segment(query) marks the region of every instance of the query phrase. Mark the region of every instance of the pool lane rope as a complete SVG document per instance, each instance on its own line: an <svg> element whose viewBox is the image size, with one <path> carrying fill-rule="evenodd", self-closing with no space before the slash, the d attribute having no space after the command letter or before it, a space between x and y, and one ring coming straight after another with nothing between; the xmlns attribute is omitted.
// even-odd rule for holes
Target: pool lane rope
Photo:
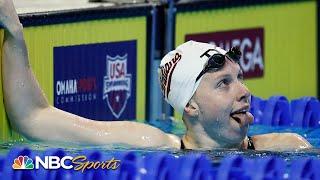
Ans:
<svg viewBox="0 0 320 180"><path fill-rule="evenodd" d="M62 149L49 149L43 152L33 151L28 148L18 147L13 148L5 155L0 156L0 179L24 180L27 179L53 180L59 179L63 180L96 179L121 180L127 179L140 180L172 180L176 179L193 180L208 180L217 179L221 180L236 179L250 180L271 179L320 179L320 160L315 158L302 158L294 160L290 163L279 157L273 156L254 158L249 158L239 155L227 156L217 163L217 162L210 160L205 154L191 153L182 156L178 156L165 152L154 152L141 155L137 152L129 151L114 151L111 153L102 152L97 150L84 150L80 152L74 153L67 152ZM69 169L59 168L47 170L40 165L36 169L35 160L36 156L43 160L50 157L60 160L65 157L73 158L77 157L82 160L77 162L93 162L87 164L85 169L74 170L74 168ZM106 169L107 165L112 168L112 163L107 164L102 162L111 162L111 159L118 162L116 170ZM66 167L72 165L72 160L64 161ZM13 169L19 167L24 165L24 169ZM73 164L74 167L80 164ZM103 164L105 168L101 168ZM85 156L86 161L83 161ZM18 161L23 159L23 162ZM26 166L30 167L27 170Z"/></svg>

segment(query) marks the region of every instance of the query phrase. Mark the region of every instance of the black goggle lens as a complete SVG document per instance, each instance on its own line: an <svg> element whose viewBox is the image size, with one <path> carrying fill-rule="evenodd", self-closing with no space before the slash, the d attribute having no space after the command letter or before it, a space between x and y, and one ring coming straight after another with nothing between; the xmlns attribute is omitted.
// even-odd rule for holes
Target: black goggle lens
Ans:
<svg viewBox="0 0 320 180"><path fill-rule="evenodd" d="M207 72L211 69L219 69L223 67L225 63L225 56L222 54L215 54L211 56L208 60L206 65L205 66L205 67L200 73L197 77L196 80L197 82L201 77L201 76Z"/></svg>
<svg viewBox="0 0 320 180"><path fill-rule="evenodd" d="M202 75L203 75L211 69L219 69L223 67L225 63L225 57L226 57L231 60L237 63L239 63L239 61L241 57L241 52L239 48L239 47L235 46L237 47L233 47L225 54L227 55L219 54L220 53L212 55L208 60L207 63L204 68L197 77L196 80L196 82L200 79Z"/></svg>
<svg viewBox="0 0 320 180"><path fill-rule="evenodd" d="M225 63L225 56L221 54L215 54L209 58L207 66L209 68L219 68L223 67L223 66Z"/></svg>

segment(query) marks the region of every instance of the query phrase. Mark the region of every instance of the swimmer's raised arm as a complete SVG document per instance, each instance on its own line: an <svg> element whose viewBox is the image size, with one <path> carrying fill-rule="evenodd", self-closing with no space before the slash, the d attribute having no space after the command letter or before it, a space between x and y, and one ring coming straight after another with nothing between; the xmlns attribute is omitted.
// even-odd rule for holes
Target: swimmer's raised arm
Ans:
<svg viewBox="0 0 320 180"><path fill-rule="evenodd" d="M4 28L4 39L2 53L2 63L3 87L6 110L11 120L11 124L19 129L23 129L23 123L17 122L17 120L29 118L33 115L34 110L49 107L48 102L35 79L29 64L27 51L25 42L23 36L22 27L15 10L12 1L4 0L0 0L0 16L1 24Z"/></svg>
<svg viewBox="0 0 320 180"><path fill-rule="evenodd" d="M4 29L4 39L2 51L2 75L5 107L12 126L21 134L30 139L44 141L55 141L94 144L122 143L135 146L144 147L156 147L163 146L180 148L180 141L176 136L169 135L154 127L144 124L135 122L123 121L114 122L96 121L91 120L57 109L49 104L37 81L34 76L29 64L27 50L22 31L23 28L11 0L0 0L0 22Z"/></svg>

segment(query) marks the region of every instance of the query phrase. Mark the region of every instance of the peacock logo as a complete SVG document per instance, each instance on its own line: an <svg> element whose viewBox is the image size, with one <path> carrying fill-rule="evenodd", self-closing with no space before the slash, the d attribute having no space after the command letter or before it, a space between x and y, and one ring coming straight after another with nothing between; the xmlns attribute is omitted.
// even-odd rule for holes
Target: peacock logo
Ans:
<svg viewBox="0 0 320 180"><path fill-rule="evenodd" d="M34 167L33 160L27 156L20 156L16 158L15 157L14 162L12 166L13 169L34 169Z"/></svg>

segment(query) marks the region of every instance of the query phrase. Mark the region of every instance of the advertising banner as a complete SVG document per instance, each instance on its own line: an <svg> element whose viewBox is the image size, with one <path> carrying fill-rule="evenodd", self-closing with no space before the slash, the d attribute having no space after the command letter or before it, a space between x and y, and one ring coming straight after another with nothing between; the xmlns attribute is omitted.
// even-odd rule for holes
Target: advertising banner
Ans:
<svg viewBox="0 0 320 180"><path fill-rule="evenodd" d="M54 48L54 106L58 108L87 118L101 120L107 120L136 119L136 77L137 55L136 40L130 41L103 43L57 47Z"/></svg>
<svg viewBox="0 0 320 180"><path fill-rule="evenodd" d="M210 43L220 47L227 50L232 47L239 46L241 51L243 55L240 60L240 65L244 73L244 78L262 77L264 70L264 53L263 49L264 45L264 32L263 28L253 28L251 29L247 29L235 30L216 32L207 33L191 34L186 35L186 41L191 40Z"/></svg>

